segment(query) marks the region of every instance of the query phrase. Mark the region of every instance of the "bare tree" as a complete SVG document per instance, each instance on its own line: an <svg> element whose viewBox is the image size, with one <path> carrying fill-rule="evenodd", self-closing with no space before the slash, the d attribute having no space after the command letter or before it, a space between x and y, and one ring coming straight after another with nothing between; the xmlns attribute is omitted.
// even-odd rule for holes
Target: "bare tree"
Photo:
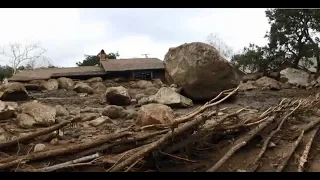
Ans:
<svg viewBox="0 0 320 180"><path fill-rule="evenodd" d="M215 47L220 53L225 58L229 60L231 59L231 58L234 54L233 49L229 46L220 38L219 37L217 34L212 34L212 33L207 36L207 43Z"/></svg>
<svg viewBox="0 0 320 180"><path fill-rule="evenodd" d="M15 43L11 43L8 45L8 49L6 52L5 47L1 53L1 55L6 56L4 57L8 58L10 64L13 69L13 74L16 74L18 67L25 62L29 63L31 67L36 65L36 61L43 57L43 55L46 51L45 49L41 47L39 43L27 43L23 45L24 44Z"/></svg>

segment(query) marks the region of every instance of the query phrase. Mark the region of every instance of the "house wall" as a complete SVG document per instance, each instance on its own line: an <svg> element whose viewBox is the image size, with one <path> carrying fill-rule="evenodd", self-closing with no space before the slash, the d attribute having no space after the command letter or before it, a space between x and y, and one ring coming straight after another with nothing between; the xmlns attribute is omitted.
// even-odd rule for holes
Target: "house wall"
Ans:
<svg viewBox="0 0 320 180"><path fill-rule="evenodd" d="M163 83L164 82L165 82L164 70L160 69L158 71L158 69L156 70L141 70L129 71L113 72L108 72L106 75L106 79L123 78L129 80L133 80L133 73L140 72L142 72L151 71L153 75L153 79L161 79Z"/></svg>

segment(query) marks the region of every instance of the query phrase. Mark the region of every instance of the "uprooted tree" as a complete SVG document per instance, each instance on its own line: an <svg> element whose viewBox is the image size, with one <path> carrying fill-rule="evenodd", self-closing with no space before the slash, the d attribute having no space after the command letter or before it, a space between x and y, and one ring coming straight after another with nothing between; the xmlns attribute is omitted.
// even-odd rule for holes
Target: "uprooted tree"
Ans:
<svg viewBox="0 0 320 180"><path fill-rule="evenodd" d="M98 55L85 55L85 59L81 62L77 62L76 65L79 66L91 66L100 65L99 60L100 62L100 59ZM117 52L115 53L111 52L106 55L108 59L117 59L118 56L119 58L119 53Z"/></svg>
<svg viewBox="0 0 320 180"><path fill-rule="evenodd" d="M312 65L309 59L311 57L315 57L317 61L317 71L320 71L320 58L319 43L320 41L318 37L320 30L320 10L316 9L269 9L265 12L270 25L270 29L265 36L269 41L267 45L263 47L259 47L255 45L251 45L247 48L245 48L243 52L232 57L232 62L237 65L250 70L264 72L280 69L288 66L295 68L299 67L299 63Z"/></svg>
<svg viewBox="0 0 320 180"><path fill-rule="evenodd" d="M52 66L48 59L44 57L44 53L47 51L38 43L27 43L23 44L17 43L11 43L4 47L4 48L1 54L4 58L4 60L8 61L12 70L12 74L16 74L17 70L21 67L23 66L23 69L34 69L36 66L37 61L44 61L48 62L48 66ZM24 63L26 63L24 67L23 65Z"/></svg>

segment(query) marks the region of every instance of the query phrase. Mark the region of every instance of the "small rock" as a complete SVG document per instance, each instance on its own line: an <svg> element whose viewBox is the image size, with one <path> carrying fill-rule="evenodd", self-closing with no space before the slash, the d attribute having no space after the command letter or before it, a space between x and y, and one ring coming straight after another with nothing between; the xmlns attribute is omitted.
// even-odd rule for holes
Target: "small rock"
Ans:
<svg viewBox="0 0 320 180"><path fill-rule="evenodd" d="M55 79L49 79L48 81L44 81L41 85L43 89L51 91L52 90L57 90L59 86L59 84L57 80Z"/></svg>
<svg viewBox="0 0 320 180"><path fill-rule="evenodd" d="M193 104L192 100L188 98L181 95L170 88L164 87L163 87L159 89L159 91L154 95L149 97L149 101L161 104L167 105L173 108L176 107L189 107L193 106Z"/></svg>
<svg viewBox="0 0 320 180"><path fill-rule="evenodd" d="M119 106L113 105L108 105L110 106L106 106L103 111L102 114L102 115L107 116L112 119L117 119L115 118L123 117L125 115L124 110L125 109Z"/></svg>
<svg viewBox="0 0 320 180"><path fill-rule="evenodd" d="M16 83L10 83L6 85L2 85L0 89L0 100L5 101L24 101L29 99L29 95L26 89L22 83L14 82Z"/></svg>
<svg viewBox="0 0 320 180"><path fill-rule="evenodd" d="M137 103L137 99L131 99L131 104L136 104Z"/></svg>
<svg viewBox="0 0 320 180"><path fill-rule="evenodd" d="M92 83L101 82L104 80L100 77L94 77L92 78L91 78L85 81L88 83Z"/></svg>
<svg viewBox="0 0 320 180"><path fill-rule="evenodd" d="M4 120L8 119L13 118L18 107L18 104L14 102L5 102L0 100L0 120Z"/></svg>
<svg viewBox="0 0 320 180"><path fill-rule="evenodd" d="M95 82L97 83L92 83L91 86L94 92L98 94L102 94L106 92L107 88L102 82Z"/></svg>
<svg viewBox="0 0 320 180"><path fill-rule="evenodd" d="M55 138L51 140L50 143L52 145L57 145L59 141L57 138Z"/></svg>
<svg viewBox="0 0 320 180"><path fill-rule="evenodd" d="M160 88L164 86L163 81L162 83L161 79L155 79L153 82L154 85L158 88Z"/></svg>
<svg viewBox="0 0 320 180"><path fill-rule="evenodd" d="M113 123L111 119L107 116L104 116L100 117L96 119L89 122L89 126L90 125L95 127L100 125L104 123Z"/></svg>
<svg viewBox="0 0 320 180"><path fill-rule="evenodd" d="M146 96L144 95L146 94L140 93L135 95L135 99L139 100L138 101L142 98Z"/></svg>
<svg viewBox="0 0 320 180"><path fill-rule="evenodd" d="M62 89L68 90L72 90L74 86L74 82L73 80L69 78L62 77L57 80L59 85L59 88Z"/></svg>
<svg viewBox="0 0 320 180"><path fill-rule="evenodd" d="M79 93L78 95L81 97L85 97L89 94L85 93Z"/></svg>
<svg viewBox="0 0 320 180"><path fill-rule="evenodd" d="M1 136L0 134L0 142L4 142L8 140L7 139L6 136L2 134Z"/></svg>
<svg viewBox="0 0 320 180"><path fill-rule="evenodd" d="M168 106L161 104L152 104L154 103L146 105L145 105L141 107L138 113L138 114L136 122L137 125L142 126L157 124L171 124L175 116L173 110Z"/></svg>
<svg viewBox="0 0 320 180"><path fill-rule="evenodd" d="M84 114L80 114L80 122L90 121L99 117L101 115L98 113L82 113Z"/></svg>
<svg viewBox="0 0 320 180"><path fill-rule="evenodd" d="M67 109L60 105L56 105L55 108L56 112L56 116L68 116L69 115L69 111L68 113Z"/></svg>
<svg viewBox="0 0 320 180"><path fill-rule="evenodd" d="M38 152L43 151L47 148L46 147L44 144L36 144L34 148L34 152Z"/></svg>
<svg viewBox="0 0 320 180"><path fill-rule="evenodd" d="M133 109L129 109L131 110L125 110L126 118L127 119L134 119L138 116L138 112Z"/></svg>
<svg viewBox="0 0 320 180"><path fill-rule="evenodd" d="M74 87L74 90L78 93L84 93L91 94L93 93L93 89L87 84L82 82L78 82Z"/></svg>
<svg viewBox="0 0 320 180"><path fill-rule="evenodd" d="M109 87L106 91L106 99L110 104L115 105L119 105L121 106L126 105L130 105L131 101L131 98L127 89L122 86L117 86L119 87Z"/></svg>
<svg viewBox="0 0 320 180"><path fill-rule="evenodd" d="M149 96L152 95L156 94L158 91L158 89L154 87L150 87L146 89L144 94Z"/></svg>
<svg viewBox="0 0 320 180"><path fill-rule="evenodd" d="M268 145L268 148L271 148L276 146L275 143L274 144L271 140Z"/></svg>

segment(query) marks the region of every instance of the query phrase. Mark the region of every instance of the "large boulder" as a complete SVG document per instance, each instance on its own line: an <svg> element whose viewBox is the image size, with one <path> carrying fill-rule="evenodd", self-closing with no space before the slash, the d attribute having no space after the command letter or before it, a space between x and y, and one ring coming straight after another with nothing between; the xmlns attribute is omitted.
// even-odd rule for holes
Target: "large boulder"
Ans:
<svg viewBox="0 0 320 180"><path fill-rule="evenodd" d="M71 90L72 90L74 86L74 82L73 80L69 78L62 77L58 79L59 87L60 89Z"/></svg>
<svg viewBox="0 0 320 180"><path fill-rule="evenodd" d="M224 90L234 88L238 86L241 78L234 67L226 60L219 53L213 46L203 43L197 42L192 43L187 43L174 48L170 48L164 59L164 63L166 71L166 78L169 84L175 84L181 87L186 96L194 100L208 100L214 97Z"/></svg>
<svg viewBox="0 0 320 180"><path fill-rule="evenodd" d="M166 85L160 80L162 79L155 79L153 82L153 85L154 83L155 87L160 88Z"/></svg>
<svg viewBox="0 0 320 180"><path fill-rule="evenodd" d="M98 94L102 94L106 92L107 88L102 82L94 82L96 83L92 83L91 86L94 92Z"/></svg>
<svg viewBox="0 0 320 180"><path fill-rule="evenodd" d="M42 83L42 87L43 89L51 91L52 90L57 90L59 88L59 84L57 80L55 79L49 79L49 80Z"/></svg>
<svg viewBox="0 0 320 180"><path fill-rule="evenodd" d="M9 119L13 117L14 117L16 111L18 107L18 104L15 102L4 102L0 100L0 120L4 120Z"/></svg>
<svg viewBox="0 0 320 180"><path fill-rule="evenodd" d="M91 78L85 81L88 83L92 83L101 82L104 80L100 77L94 77L92 78Z"/></svg>
<svg viewBox="0 0 320 180"><path fill-rule="evenodd" d="M170 88L166 87L163 87L159 89L159 91L154 95L149 97L149 101L161 104L164 104L169 106L173 108L180 107L189 107L193 106L193 104L192 100L179 94Z"/></svg>
<svg viewBox="0 0 320 180"><path fill-rule="evenodd" d="M126 105L130 105L131 101L131 98L127 89L122 86L117 86L119 87L111 87L107 88L106 93L106 99L110 104L115 105L123 106Z"/></svg>
<svg viewBox="0 0 320 180"><path fill-rule="evenodd" d="M4 85L3 84L0 88L0 100L5 101L24 101L29 99L29 97L28 93L26 89L22 83L14 82L16 83L11 83Z"/></svg>
<svg viewBox="0 0 320 180"><path fill-rule="evenodd" d="M21 105L18 111L19 113L17 116L17 121L20 127L25 128L30 128L37 125L40 126L50 126L54 124L55 122L56 112L55 108L50 107L46 105L34 101L32 102L28 102Z"/></svg>
<svg viewBox="0 0 320 180"><path fill-rule="evenodd" d="M280 76L281 82L287 83L293 85L303 87L307 87L308 85L309 78L309 74L307 72L300 70L292 68L287 68L280 71Z"/></svg>
<svg viewBox="0 0 320 180"><path fill-rule="evenodd" d="M161 104L157 104L151 103L153 104L150 104L142 106L138 112L138 115L136 119L136 124L140 126L143 126L157 124L170 124L173 122L174 118L174 113L172 109L168 106Z"/></svg>
<svg viewBox="0 0 320 180"><path fill-rule="evenodd" d="M82 82L78 82L74 87L74 90L78 93L83 93L92 94L93 92L93 88L92 88L86 83Z"/></svg>

